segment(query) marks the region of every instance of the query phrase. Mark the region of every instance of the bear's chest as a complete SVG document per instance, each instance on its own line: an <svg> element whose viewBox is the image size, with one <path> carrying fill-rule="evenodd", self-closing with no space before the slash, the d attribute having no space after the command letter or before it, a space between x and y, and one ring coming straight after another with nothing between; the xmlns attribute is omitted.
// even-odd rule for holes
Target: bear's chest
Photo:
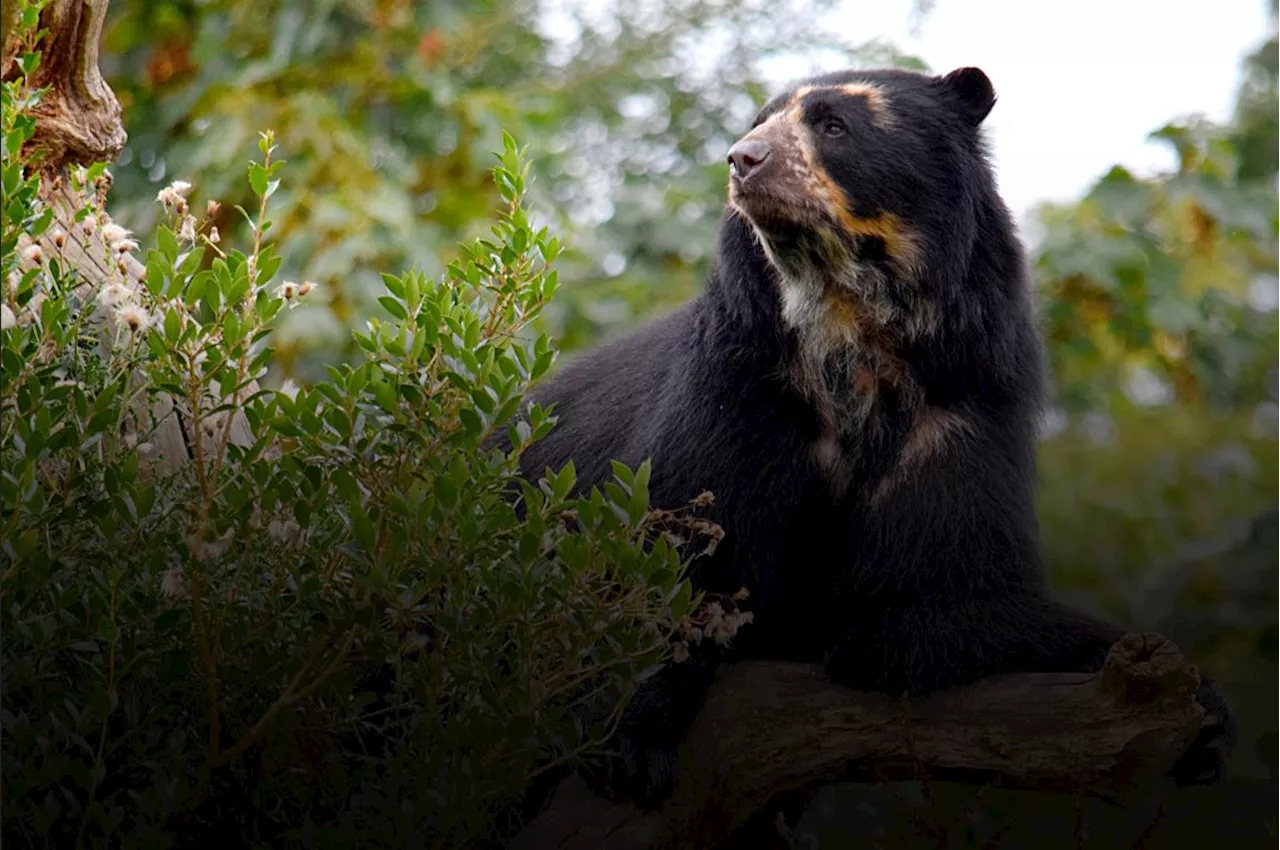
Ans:
<svg viewBox="0 0 1280 850"><path fill-rule="evenodd" d="M852 490L880 479L892 469L908 437L915 414L921 403L921 391L905 364L880 350L854 346L828 353L823 363L810 369L807 397L814 410L819 429L811 448L811 456L830 493L837 497L849 494Z"/></svg>
<svg viewBox="0 0 1280 850"><path fill-rule="evenodd" d="M903 320L910 313L885 292L882 279L871 271L855 269L842 274L783 275L780 281L781 313L784 323L793 331L795 343L789 365L789 380L813 411L816 427L809 453L829 495L841 499L882 476L893 464L908 436L916 411L922 406L923 392L905 352Z"/></svg>

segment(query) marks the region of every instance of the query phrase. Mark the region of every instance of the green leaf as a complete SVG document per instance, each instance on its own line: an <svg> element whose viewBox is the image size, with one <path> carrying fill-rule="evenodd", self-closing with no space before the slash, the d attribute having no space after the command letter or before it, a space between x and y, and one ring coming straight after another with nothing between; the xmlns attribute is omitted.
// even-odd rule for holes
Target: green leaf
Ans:
<svg viewBox="0 0 1280 850"><path fill-rule="evenodd" d="M179 252L179 244L175 234L168 227L162 226L157 229L157 238L159 250L166 260L169 267L172 268L175 262Z"/></svg>
<svg viewBox="0 0 1280 850"><path fill-rule="evenodd" d="M388 291L397 298L403 299L405 295L405 288L401 279L387 273L382 273L381 278Z"/></svg>
<svg viewBox="0 0 1280 850"><path fill-rule="evenodd" d="M381 296L376 300L393 316L402 321L407 319L407 314L403 305L398 299L390 296Z"/></svg>
<svg viewBox="0 0 1280 850"><path fill-rule="evenodd" d="M254 194L260 197L264 196L267 192L268 188L268 176L267 169L259 163L250 163L248 171L249 181Z"/></svg>
<svg viewBox="0 0 1280 850"><path fill-rule="evenodd" d="M468 435L472 437L478 436L483 430L483 424L481 418L473 409L467 408L461 408L458 413L459 419Z"/></svg>

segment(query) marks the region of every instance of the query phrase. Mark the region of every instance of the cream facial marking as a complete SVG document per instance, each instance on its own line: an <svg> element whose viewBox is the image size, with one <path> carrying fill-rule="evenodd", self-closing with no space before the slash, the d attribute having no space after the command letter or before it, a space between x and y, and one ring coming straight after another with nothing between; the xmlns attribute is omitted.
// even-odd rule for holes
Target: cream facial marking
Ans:
<svg viewBox="0 0 1280 850"><path fill-rule="evenodd" d="M790 105L802 100L809 94L817 92L838 92L847 96L864 98L872 115L874 123L882 129L888 130L894 127L893 115L889 108L887 98L880 87L871 83L855 82L838 85L826 86L805 86L798 90L788 103Z"/></svg>
<svg viewBox="0 0 1280 850"><path fill-rule="evenodd" d="M816 213L833 223L850 239L871 238L882 240L887 257L900 267L908 279L919 272L921 255L917 239L895 214L885 213L872 217L860 217L853 214L848 195L820 163L810 130L803 120L802 100L809 92L829 90L850 93L850 88L858 96L879 97L879 89L866 83L833 87L807 87L798 91L785 106L747 134L741 141L757 140L766 143L777 160L768 181L768 199L786 207L802 223ZM729 203L755 222L757 217L751 215L751 203L734 181L730 181ZM879 114L888 115L881 106Z"/></svg>

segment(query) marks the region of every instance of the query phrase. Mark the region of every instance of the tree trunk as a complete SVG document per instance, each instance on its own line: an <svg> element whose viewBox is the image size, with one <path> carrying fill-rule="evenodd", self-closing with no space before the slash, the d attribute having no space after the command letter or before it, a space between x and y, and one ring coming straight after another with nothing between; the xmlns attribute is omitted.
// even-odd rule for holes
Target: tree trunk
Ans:
<svg viewBox="0 0 1280 850"><path fill-rule="evenodd" d="M103 230L112 221L104 208L109 179L82 192L75 189L69 177L70 166L113 161L127 141L119 103L99 70L99 48L109 0L51 0L40 13L40 29L48 31L37 46L41 54L40 64L30 80L34 88L48 88L33 111L36 122L35 134L28 144L42 173L41 201L54 210L54 223L39 240L45 256L56 257L94 292L113 282L137 292L143 285L147 269L128 252L120 253L104 243ZM221 437L227 413L204 418L201 434L194 433L189 413L167 396L154 393L134 408L137 430L155 449L141 460L148 472L161 475L175 472L193 459L195 440L203 440L211 452ZM25 47L15 36L16 3L4 4L2 74L7 81L20 73L16 62ZM90 201L89 189L96 191L102 210L92 231L78 225L74 215ZM251 443L251 432L243 412L234 409L229 441L243 446ZM256 382L241 393L245 398L258 390ZM64 234L63 244L55 244L55 233ZM143 376L138 374L134 386L140 386Z"/></svg>

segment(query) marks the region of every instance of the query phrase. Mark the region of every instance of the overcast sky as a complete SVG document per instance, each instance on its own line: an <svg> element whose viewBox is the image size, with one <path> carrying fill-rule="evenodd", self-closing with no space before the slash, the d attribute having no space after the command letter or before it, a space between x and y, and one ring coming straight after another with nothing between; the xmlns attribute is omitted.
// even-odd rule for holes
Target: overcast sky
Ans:
<svg viewBox="0 0 1280 850"><path fill-rule="evenodd" d="M1147 134L1176 116L1197 112L1222 120L1230 116L1243 56L1260 43L1268 31L1267 3L1255 0L939 0L915 37L909 31L911 0L847 0L846 9L831 23L859 42L879 37L926 61L935 73L973 64L988 72L1000 99L987 124L1001 189L1009 205L1021 217L1036 201L1074 199L1116 162L1144 173L1173 164L1165 148L1145 141Z"/></svg>

